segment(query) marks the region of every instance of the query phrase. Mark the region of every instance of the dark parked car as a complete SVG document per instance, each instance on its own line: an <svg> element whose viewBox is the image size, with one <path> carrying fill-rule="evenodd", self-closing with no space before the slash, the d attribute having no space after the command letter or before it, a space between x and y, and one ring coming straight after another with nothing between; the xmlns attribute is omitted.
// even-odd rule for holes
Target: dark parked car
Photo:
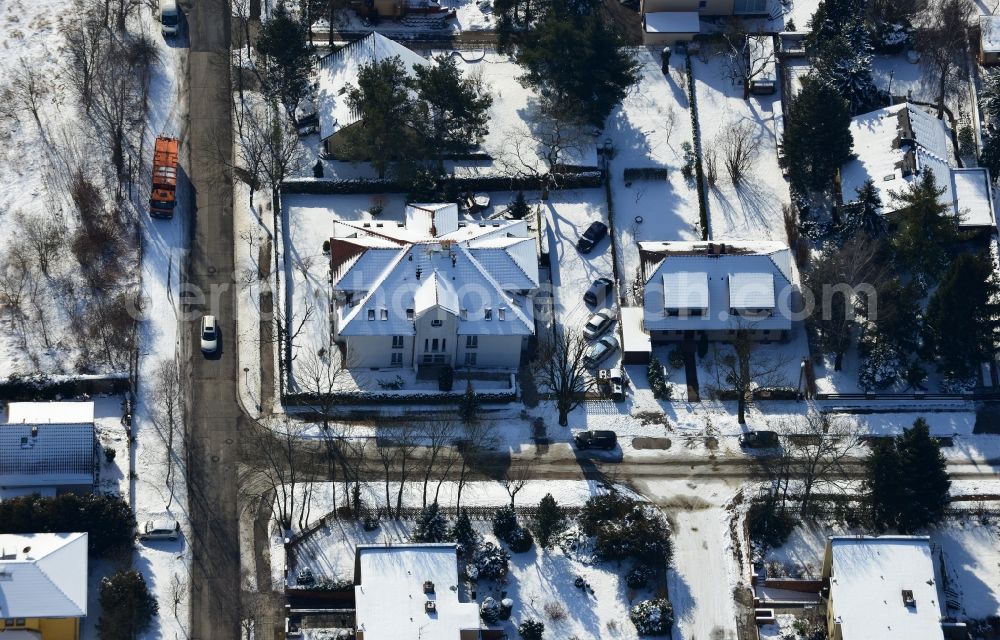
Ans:
<svg viewBox="0 0 1000 640"><path fill-rule="evenodd" d="M574 441L579 449L603 449L610 450L615 448L617 443L617 438L615 432L604 430L597 430L595 431L586 431L580 432L574 435Z"/></svg>
<svg viewBox="0 0 1000 640"><path fill-rule="evenodd" d="M613 281L606 277L602 277L595 280L584 295L584 301L588 304L595 306L606 299L613 289Z"/></svg>
<svg viewBox="0 0 1000 640"><path fill-rule="evenodd" d="M739 436L739 445L744 448L758 449L771 448L779 448L779 441L777 433L770 431L750 431Z"/></svg>
<svg viewBox="0 0 1000 640"><path fill-rule="evenodd" d="M580 252L587 254L607 235L608 229L607 225L602 222L596 221L590 225L577 242L577 247Z"/></svg>

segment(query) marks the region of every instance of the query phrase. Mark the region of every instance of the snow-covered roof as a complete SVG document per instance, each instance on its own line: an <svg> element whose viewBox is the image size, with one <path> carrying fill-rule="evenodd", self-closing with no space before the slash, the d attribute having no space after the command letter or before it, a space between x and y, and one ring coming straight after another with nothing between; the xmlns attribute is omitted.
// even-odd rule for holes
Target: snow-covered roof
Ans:
<svg viewBox="0 0 1000 640"><path fill-rule="evenodd" d="M94 452L94 427L92 423L69 424L19 424L0 425L0 487L62 486L93 484Z"/></svg>
<svg viewBox="0 0 1000 640"><path fill-rule="evenodd" d="M0 534L0 618L86 617L87 613L87 591L88 533L37 533L33 534Z"/></svg>
<svg viewBox="0 0 1000 640"><path fill-rule="evenodd" d="M771 34L764 35L747 35L750 59L755 61L753 71L758 71L757 75L753 78L752 83L757 84L777 83L776 58L774 52L774 38Z"/></svg>
<svg viewBox="0 0 1000 640"><path fill-rule="evenodd" d="M454 203L437 203L428 204L414 203L406 205L405 214L405 225L407 230L418 233L422 236L435 237L454 232L458 229L458 205Z"/></svg>
<svg viewBox="0 0 1000 640"><path fill-rule="evenodd" d="M981 46L983 51L989 53L996 53L1000 52L1000 16L980 16Z"/></svg>
<svg viewBox="0 0 1000 640"><path fill-rule="evenodd" d="M911 103L903 103L856 116L851 123L854 157L841 168L842 202L846 204L857 200L857 191L868 179L872 180L881 198L883 214L898 210L899 203L892 194L904 192L926 171L933 171L938 187L944 190L939 200L957 212L969 210L960 223L966 227L993 226L992 207L984 211L982 191L988 189L988 178L982 170L968 170L972 172L956 178L955 173L967 170L953 168L949 162L948 132L945 123Z"/></svg>
<svg viewBox="0 0 1000 640"><path fill-rule="evenodd" d="M789 249L778 242L746 242L720 243L672 242L640 242L639 246L645 282L643 311L645 329L650 330L728 330L746 326L759 330L788 330L791 326L790 296L792 291ZM673 306L672 286L690 289L694 283L695 301L703 299L702 288L707 286L707 300L701 315L669 314L666 309L693 308ZM741 317L730 313L734 309L770 309L769 313Z"/></svg>
<svg viewBox="0 0 1000 640"><path fill-rule="evenodd" d="M624 353L651 353L651 337L642 327L643 309L638 307L622 307L620 324L622 331L622 349Z"/></svg>
<svg viewBox="0 0 1000 640"><path fill-rule="evenodd" d="M943 640L944 636L940 623L942 615L929 538L925 536L884 536L880 537L833 537L828 540L825 576L829 570L830 584L830 599L834 622L840 625L843 640Z"/></svg>
<svg viewBox="0 0 1000 640"><path fill-rule="evenodd" d="M343 128L357 121L359 116L351 110L347 103L346 96L350 88L356 85L359 71L363 66L398 56L408 74L412 74L413 65L430 66L430 62L404 46L376 32L352 43L320 59L318 75L319 84L317 102L320 130L320 139L324 140Z"/></svg>
<svg viewBox="0 0 1000 640"><path fill-rule="evenodd" d="M538 288L539 280L536 247L524 221L450 222L450 208L440 205L420 205L407 212L408 224L377 227L370 223L336 223L331 241L331 255L336 308L336 327L339 336L382 335L415 335L415 320L433 309L458 316L458 335L531 335L534 331L533 306L525 294ZM382 240L370 247L363 241L373 235ZM434 224L426 224L427 217L419 214L434 212Z"/></svg>
<svg viewBox="0 0 1000 640"><path fill-rule="evenodd" d="M700 32L700 24L698 11L668 11L666 12L650 12L643 15L644 26L646 33L665 33L670 34L679 33L688 34Z"/></svg>
<svg viewBox="0 0 1000 640"><path fill-rule="evenodd" d="M395 640L399 638L420 638L424 640L459 640L461 630L480 629L479 610L476 602L461 602L459 598L458 568L455 544L405 544L390 546L357 546L358 574L355 578L356 623L359 638L363 632L364 640ZM425 611L426 601L434 601L435 610L432 614ZM433 582L433 593L425 593L424 582Z"/></svg>
<svg viewBox="0 0 1000 640"><path fill-rule="evenodd" d="M709 297L708 274L703 271L665 271L662 276L663 294L663 307L670 309L707 309L709 304Z"/></svg>
<svg viewBox="0 0 1000 640"><path fill-rule="evenodd" d="M94 423L94 402L13 402L8 405L8 423L55 424Z"/></svg>
<svg viewBox="0 0 1000 640"><path fill-rule="evenodd" d="M995 217L990 183L988 171L984 168L956 168L951 170L951 186L954 197L956 210L962 217L962 225L969 226L986 227L995 225Z"/></svg>

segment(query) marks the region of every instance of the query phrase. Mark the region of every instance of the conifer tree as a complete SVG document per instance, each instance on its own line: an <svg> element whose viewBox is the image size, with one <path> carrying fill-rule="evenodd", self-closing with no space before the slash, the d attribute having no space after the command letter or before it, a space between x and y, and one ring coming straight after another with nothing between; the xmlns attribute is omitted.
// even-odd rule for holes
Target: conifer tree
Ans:
<svg viewBox="0 0 1000 640"><path fill-rule="evenodd" d="M912 183L909 189L891 194L897 202L897 229L890 240L899 265L910 270L913 275L924 279L925 283L936 280L940 276L948 262L948 251L960 238L959 218L953 213L950 205L940 200L945 188L939 188L937 178L931 169L924 169L920 178Z"/></svg>
<svg viewBox="0 0 1000 640"><path fill-rule="evenodd" d="M850 158L853 141L850 131L850 114L846 103L837 92L813 77L806 77L803 81L801 90L791 101L788 110L784 135L782 139L780 160L788 173L791 183L800 191L824 190L829 187L837 171Z"/></svg>
<svg viewBox="0 0 1000 640"><path fill-rule="evenodd" d="M312 49L309 43L308 26L293 17L282 0L274 8L269 19L263 23L257 42L257 50L266 57L265 72L265 81L273 93L279 97L289 116L294 117L295 110L307 87L313 64Z"/></svg>
<svg viewBox="0 0 1000 640"><path fill-rule="evenodd" d="M558 504L551 493L547 493L540 501L535 519L535 532L539 545L544 548L548 548L554 537L564 529L566 520L563 510Z"/></svg>

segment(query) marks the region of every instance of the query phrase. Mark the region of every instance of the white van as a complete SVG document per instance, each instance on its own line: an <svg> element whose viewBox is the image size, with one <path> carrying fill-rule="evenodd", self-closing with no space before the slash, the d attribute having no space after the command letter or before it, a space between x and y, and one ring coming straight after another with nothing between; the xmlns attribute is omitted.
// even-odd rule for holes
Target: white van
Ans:
<svg viewBox="0 0 1000 640"><path fill-rule="evenodd" d="M175 35L179 27L180 14L176 0L159 0L159 15L162 29L162 33L165 37Z"/></svg>

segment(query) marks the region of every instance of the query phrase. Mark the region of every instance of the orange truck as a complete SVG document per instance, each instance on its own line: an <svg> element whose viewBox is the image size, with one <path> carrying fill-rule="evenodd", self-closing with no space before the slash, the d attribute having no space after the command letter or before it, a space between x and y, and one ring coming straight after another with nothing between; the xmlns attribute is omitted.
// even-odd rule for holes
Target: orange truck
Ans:
<svg viewBox="0 0 1000 640"><path fill-rule="evenodd" d="M174 208L176 204L176 191L178 171L178 156L179 142L176 138L158 137L155 144L152 177L152 192L150 200L150 215L159 218L172 218Z"/></svg>

